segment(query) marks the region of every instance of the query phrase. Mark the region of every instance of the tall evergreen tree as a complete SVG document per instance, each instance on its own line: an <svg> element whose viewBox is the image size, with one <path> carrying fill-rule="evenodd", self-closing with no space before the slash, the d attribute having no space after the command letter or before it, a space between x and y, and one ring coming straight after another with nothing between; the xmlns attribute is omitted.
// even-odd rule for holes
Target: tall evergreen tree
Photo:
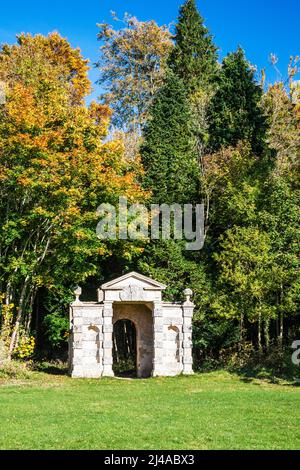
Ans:
<svg viewBox="0 0 300 470"><path fill-rule="evenodd" d="M217 80L218 85L217 90L212 99L209 112L210 122L210 145L213 150L216 150L222 146L235 146L240 140L249 141L255 153L261 153L265 145L263 145L266 129L266 121L261 108L259 104L263 93L261 86L255 80L255 72L245 57L244 51L239 47L237 51L228 55L223 61L222 67Z"/></svg>
<svg viewBox="0 0 300 470"><path fill-rule="evenodd" d="M152 191L152 202L161 203L192 203L195 199L197 191L198 175L198 168L192 126L192 120L184 84L171 70L167 75L165 84L158 93L151 108L151 117L144 131L145 142L141 150L142 161L145 170L144 183L145 188Z"/></svg>
<svg viewBox="0 0 300 470"><path fill-rule="evenodd" d="M197 8L195 0L187 0L184 5L180 8L179 16L175 34L175 47L171 52L169 59L169 66L184 82L187 89L192 93L203 87L207 86L215 75L217 68L217 49L214 44L208 29L204 26L204 21Z"/></svg>

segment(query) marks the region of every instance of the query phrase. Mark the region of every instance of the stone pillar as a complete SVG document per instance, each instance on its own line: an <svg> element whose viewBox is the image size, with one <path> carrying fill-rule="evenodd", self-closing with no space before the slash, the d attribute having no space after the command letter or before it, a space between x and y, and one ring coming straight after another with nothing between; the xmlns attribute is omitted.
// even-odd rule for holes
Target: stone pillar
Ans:
<svg viewBox="0 0 300 470"><path fill-rule="evenodd" d="M112 339L113 329L113 306L112 302L104 301L103 316L103 368L102 377L113 377L114 373L112 368L113 362L113 343Z"/></svg>
<svg viewBox="0 0 300 470"><path fill-rule="evenodd" d="M164 357L163 328L163 310L161 302L154 302L153 313L153 332L154 348L153 365L153 369L152 374L155 378L155 376L160 376L164 375L164 368L163 361Z"/></svg>
<svg viewBox="0 0 300 470"><path fill-rule="evenodd" d="M192 293L191 289L186 289L184 292L186 299L182 306L183 310L183 355L182 357L183 367L182 373L185 375L189 375L193 374L193 369L192 346L192 320L194 305L190 300Z"/></svg>
<svg viewBox="0 0 300 470"><path fill-rule="evenodd" d="M83 326L82 307L75 303L71 304L71 318L72 316L71 325L71 341L70 362L71 360L70 368L70 372L72 377L84 377L83 360L83 353L82 332Z"/></svg>

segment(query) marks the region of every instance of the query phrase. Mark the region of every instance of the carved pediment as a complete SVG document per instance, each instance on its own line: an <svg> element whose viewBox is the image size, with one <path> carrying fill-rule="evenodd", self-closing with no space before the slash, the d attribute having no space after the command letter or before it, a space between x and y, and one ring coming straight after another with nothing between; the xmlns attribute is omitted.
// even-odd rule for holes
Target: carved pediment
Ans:
<svg viewBox="0 0 300 470"><path fill-rule="evenodd" d="M130 285L126 287L121 291L120 295L120 299L123 301L140 301L145 299L144 293L144 289L142 286L136 285Z"/></svg>
<svg viewBox="0 0 300 470"><path fill-rule="evenodd" d="M105 291L108 290L123 290L127 288L133 288L134 291L137 292L137 286L141 289L150 290L165 290L166 286L150 278L135 272L132 272L113 280L103 284L101 288ZM126 290L127 294L130 291ZM139 289L139 294L141 291Z"/></svg>

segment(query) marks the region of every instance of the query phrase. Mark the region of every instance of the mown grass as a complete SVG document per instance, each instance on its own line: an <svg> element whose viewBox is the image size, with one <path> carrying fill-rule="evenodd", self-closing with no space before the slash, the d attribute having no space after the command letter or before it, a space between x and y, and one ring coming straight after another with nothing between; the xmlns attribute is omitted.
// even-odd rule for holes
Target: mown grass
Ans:
<svg viewBox="0 0 300 470"><path fill-rule="evenodd" d="M191 377L161 378L142 380L112 379L91 380L83 379L72 379L63 375L52 375L41 372L31 372L19 377L0 375L0 449L144 449L148 450L177 449L300 449L300 388L288 383L273 384L263 380L244 378L222 371L208 373L198 374Z"/></svg>

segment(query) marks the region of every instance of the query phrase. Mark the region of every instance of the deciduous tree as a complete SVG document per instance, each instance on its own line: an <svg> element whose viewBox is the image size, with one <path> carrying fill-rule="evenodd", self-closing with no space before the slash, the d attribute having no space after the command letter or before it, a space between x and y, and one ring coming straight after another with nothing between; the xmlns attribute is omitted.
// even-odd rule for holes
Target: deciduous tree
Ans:
<svg viewBox="0 0 300 470"><path fill-rule="evenodd" d="M13 353L22 334L30 332L33 306L38 288L59 289L62 285L71 287L96 272L99 259L109 253L111 248L96 236L97 215L96 208L102 202L115 202L119 195L127 195L132 201L143 194L137 182L135 172L131 170L124 158L124 148L120 141L106 141L111 111L105 106L92 103L89 108L84 105L84 99L90 90L90 83L87 77L88 66L78 50L71 48L68 42L56 33L46 36L19 35L17 44L12 46L4 45L0 53L0 79L6 83L6 103L0 107L0 290L4 295L4 303L13 306L13 318L11 325L9 353Z"/></svg>

